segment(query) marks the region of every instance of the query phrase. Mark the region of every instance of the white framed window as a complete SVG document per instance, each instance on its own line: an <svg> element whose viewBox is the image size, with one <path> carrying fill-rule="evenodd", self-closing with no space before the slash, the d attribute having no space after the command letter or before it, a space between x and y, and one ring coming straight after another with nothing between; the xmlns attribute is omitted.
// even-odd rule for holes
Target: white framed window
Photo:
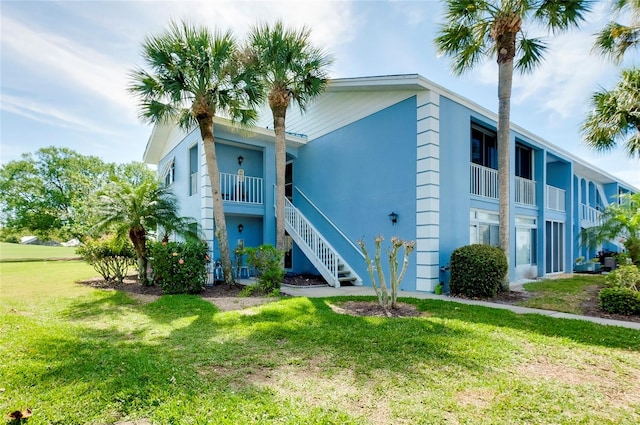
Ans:
<svg viewBox="0 0 640 425"><path fill-rule="evenodd" d="M515 216L516 230L516 266L531 265L537 264L537 220L535 217L521 216Z"/></svg>
<svg viewBox="0 0 640 425"><path fill-rule="evenodd" d="M499 246L499 215L497 212L475 209L470 209L470 244L482 244L494 246Z"/></svg>
<svg viewBox="0 0 640 425"><path fill-rule="evenodd" d="M161 176L162 181L163 181L165 186L170 186L175 180L175 158L173 158L165 164L162 169Z"/></svg>
<svg viewBox="0 0 640 425"><path fill-rule="evenodd" d="M189 196L192 196L198 193L198 145L196 144L189 148Z"/></svg>

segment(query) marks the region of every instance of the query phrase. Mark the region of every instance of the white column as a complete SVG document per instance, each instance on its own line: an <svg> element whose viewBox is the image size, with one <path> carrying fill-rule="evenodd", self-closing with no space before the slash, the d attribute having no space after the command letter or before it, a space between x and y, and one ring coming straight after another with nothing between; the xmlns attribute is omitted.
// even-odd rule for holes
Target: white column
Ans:
<svg viewBox="0 0 640 425"><path fill-rule="evenodd" d="M417 225L416 234L416 290L421 291L433 291L440 278L439 253L439 236L440 192L439 147L440 143L439 130L439 94L431 91L423 91L417 95L417 154L416 197L416 221Z"/></svg>

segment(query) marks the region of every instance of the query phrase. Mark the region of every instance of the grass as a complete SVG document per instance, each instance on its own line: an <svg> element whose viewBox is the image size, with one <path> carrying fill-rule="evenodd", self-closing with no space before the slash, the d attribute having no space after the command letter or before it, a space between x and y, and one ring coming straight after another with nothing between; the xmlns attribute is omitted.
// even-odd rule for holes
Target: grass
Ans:
<svg viewBox="0 0 640 425"><path fill-rule="evenodd" d="M532 293L532 298L518 304L527 307L557 311L576 314L580 314L584 311L581 306L583 302L593 296L593 289L604 284L604 275L596 275L576 274L569 278L557 279L551 279L526 283L523 288Z"/></svg>
<svg viewBox="0 0 640 425"><path fill-rule="evenodd" d="M53 246L25 245L12 243L0 242L0 262L15 261L39 261L51 259L65 259L76 258L80 257L76 253L76 248L72 247Z"/></svg>
<svg viewBox="0 0 640 425"><path fill-rule="evenodd" d="M287 298L242 311L219 312L214 305L196 296L165 296L147 304L119 292L92 289L72 282L96 274L89 267L77 262L2 263L0 315L0 414L29 407L34 411L28 424L112 424L127 420L145 419L157 424L448 424L453 423L514 424L635 424L640 422L640 394L636 389L640 374L640 331L535 315L516 315L511 312L436 300L407 300L426 313L423 317L400 319L352 317L335 313L329 305L354 298L323 299Z"/></svg>

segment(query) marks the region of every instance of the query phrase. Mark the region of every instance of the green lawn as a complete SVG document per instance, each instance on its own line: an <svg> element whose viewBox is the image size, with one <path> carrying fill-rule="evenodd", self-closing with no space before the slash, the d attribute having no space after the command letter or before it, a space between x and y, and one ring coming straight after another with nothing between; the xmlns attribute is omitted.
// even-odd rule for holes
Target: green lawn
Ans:
<svg viewBox="0 0 640 425"><path fill-rule="evenodd" d="M72 282L96 274L89 267L77 262L38 262L0 264L0 414L29 407L34 411L28 424L107 424L144 419L159 424L343 424L640 424L640 331L535 315L519 316L507 311L433 300L405 300L416 304L425 314L421 318L400 319L352 317L335 313L328 305L354 298L328 299L286 298L243 311L219 312L214 305L196 296L167 296L145 304L119 292L92 289Z"/></svg>
<svg viewBox="0 0 640 425"><path fill-rule="evenodd" d="M591 290L596 288L604 284L605 276L601 275L575 274L572 277L560 279L547 279L541 281L526 283L523 288L532 293L532 298L525 301L519 304L527 307L551 310L577 314L582 314L581 304L586 300L593 295Z"/></svg>
<svg viewBox="0 0 640 425"><path fill-rule="evenodd" d="M0 242L0 262L13 261L29 261L51 259L63 259L76 258L80 257L76 253L76 248L72 247L51 246L25 245L12 243Z"/></svg>

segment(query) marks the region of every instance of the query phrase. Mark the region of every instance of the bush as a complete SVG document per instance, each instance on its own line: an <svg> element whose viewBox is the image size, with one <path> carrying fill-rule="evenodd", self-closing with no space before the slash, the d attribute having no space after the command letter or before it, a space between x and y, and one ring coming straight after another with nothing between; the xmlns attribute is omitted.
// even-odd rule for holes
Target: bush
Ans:
<svg viewBox="0 0 640 425"><path fill-rule="evenodd" d="M507 259L503 251L499 248L486 245L475 244L461 247L452 252L450 266L451 275L450 288L452 295L460 295L483 298L496 296L508 271Z"/></svg>
<svg viewBox="0 0 640 425"><path fill-rule="evenodd" d="M96 240L92 239L88 240L84 245L77 248L76 252L88 263L107 281L112 280L116 280L121 284L127 273L129 267L135 265L136 256L131 242L127 240L122 241L113 236L107 236Z"/></svg>
<svg viewBox="0 0 640 425"><path fill-rule="evenodd" d="M599 305L602 310L609 313L628 315L640 314L640 292L632 289L620 287L610 287L602 289L599 293Z"/></svg>
<svg viewBox="0 0 640 425"><path fill-rule="evenodd" d="M247 256L247 260L256 270L258 278L258 288L263 292L269 294L279 291L285 274L285 271L282 265L283 263L284 253L271 245L268 244L257 247L249 247L244 249L244 252Z"/></svg>
<svg viewBox="0 0 640 425"><path fill-rule="evenodd" d="M608 274L605 279L606 286L610 288L625 288L638 291L640 288L640 271L636 265L622 265L621 266Z"/></svg>
<svg viewBox="0 0 640 425"><path fill-rule="evenodd" d="M207 245L198 239L186 242L155 242L151 244L149 251L152 258L153 282L161 286L163 294L181 294L185 293L192 294L202 292L207 281Z"/></svg>

